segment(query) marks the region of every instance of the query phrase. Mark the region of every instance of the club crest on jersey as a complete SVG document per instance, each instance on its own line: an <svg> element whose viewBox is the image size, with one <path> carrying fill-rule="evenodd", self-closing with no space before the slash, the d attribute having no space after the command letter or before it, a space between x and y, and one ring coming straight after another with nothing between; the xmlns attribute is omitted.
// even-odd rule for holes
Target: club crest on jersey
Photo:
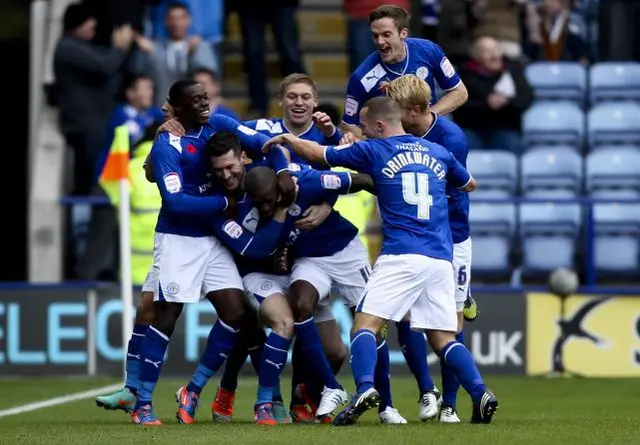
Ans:
<svg viewBox="0 0 640 445"><path fill-rule="evenodd" d="M341 179L338 175L332 174L322 174L321 177L323 188L333 190L339 189L341 185Z"/></svg>
<svg viewBox="0 0 640 445"><path fill-rule="evenodd" d="M301 207L294 203L290 208L288 212L291 216L299 216L301 213Z"/></svg>
<svg viewBox="0 0 640 445"><path fill-rule="evenodd" d="M290 163L289 166L289 170L293 172L296 172L301 170L301 166L295 163Z"/></svg>
<svg viewBox="0 0 640 445"><path fill-rule="evenodd" d="M427 67L421 66L416 71L416 76L424 80L425 79L428 77L429 71Z"/></svg>
<svg viewBox="0 0 640 445"><path fill-rule="evenodd" d="M225 223L223 227L223 231L233 239L237 239L242 235L243 231L242 227L236 222L232 220L230 220Z"/></svg>

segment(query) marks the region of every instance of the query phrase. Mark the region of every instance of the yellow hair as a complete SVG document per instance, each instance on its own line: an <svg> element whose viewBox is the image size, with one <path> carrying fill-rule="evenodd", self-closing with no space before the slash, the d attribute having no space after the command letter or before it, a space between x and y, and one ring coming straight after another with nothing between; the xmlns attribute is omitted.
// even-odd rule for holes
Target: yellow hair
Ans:
<svg viewBox="0 0 640 445"><path fill-rule="evenodd" d="M428 110L432 95L431 89L425 81L412 74L408 74L399 77L388 83L384 87L387 95L395 101L404 109L410 109L417 106L423 111Z"/></svg>

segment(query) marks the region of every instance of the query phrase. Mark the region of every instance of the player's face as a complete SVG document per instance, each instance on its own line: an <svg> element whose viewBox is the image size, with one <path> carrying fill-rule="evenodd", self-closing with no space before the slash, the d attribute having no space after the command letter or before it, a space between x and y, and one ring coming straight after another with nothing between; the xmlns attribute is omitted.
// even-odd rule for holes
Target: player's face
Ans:
<svg viewBox="0 0 640 445"><path fill-rule="evenodd" d="M203 124L208 121L210 114L210 108L207 94L202 85L196 84L187 88L184 92L180 109L174 110L180 118L188 121Z"/></svg>
<svg viewBox="0 0 640 445"><path fill-rule="evenodd" d="M310 123L312 118L314 108L318 105L317 97L312 87L303 83L296 83L289 86L281 99L280 103L285 119L289 122L296 125L304 125Z"/></svg>
<svg viewBox="0 0 640 445"><path fill-rule="evenodd" d="M195 75L193 80L201 84L204 88L207 93L210 103L213 106L221 97L221 93L220 86L213 80L209 74L205 73L200 73Z"/></svg>
<svg viewBox="0 0 640 445"><path fill-rule="evenodd" d="M141 78L136 81L134 86L128 91L128 100L133 106L139 109L146 109L150 108L153 102L153 84L151 79Z"/></svg>
<svg viewBox="0 0 640 445"><path fill-rule="evenodd" d="M361 110L360 116L360 123L359 125L362 132L367 138L381 138L381 123L378 121L369 118L367 113L368 109L366 107Z"/></svg>
<svg viewBox="0 0 640 445"><path fill-rule="evenodd" d="M381 59L386 63L396 63L401 61L405 58L404 43L404 39L406 39L408 31L405 28L399 31L393 19L389 18L382 18L371 23L370 28L371 34Z"/></svg>
<svg viewBox="0 0 640 445"><path fill-rule="evenodd" d="M211 158L212 172L221 185L222 184L227 191L233 191L238 189L242 185L245 174L245 169L241 158L238 158L232 149L225 154L221 156Z"/></svg>
<svg viewBox="0 0 640 445"><path fill-rule="evenodd" d="M261 218L269 219L273 217L276 209L278 196L278 192L276 187L262 190L259 193L253 194L250 196L255 206L258 210Z"/></svg>

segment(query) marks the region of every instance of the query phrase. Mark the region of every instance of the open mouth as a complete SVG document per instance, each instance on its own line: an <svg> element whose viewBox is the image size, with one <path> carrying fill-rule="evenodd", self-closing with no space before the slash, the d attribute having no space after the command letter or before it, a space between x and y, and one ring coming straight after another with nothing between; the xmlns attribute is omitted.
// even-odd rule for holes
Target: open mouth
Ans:
<svg viewBox="0 0 640 445"><path fill-rule="evenodd" d="M210 110L207 108L208 109L204 109L199 112L200 117L207 118L208 118L210 114Z"/></svg>
<svg viewBox="0 0 640 445"><path fill-rule="evenodd" d="M386 56L390 54L391 52L391 47L379 47L379 51L381 55Z"/></svg>
<svg viewBox="0 0 640 445"><path fill-rule="evenodd" d="M308 111L304 108L298 107L291 109L292 114L297 117L303 117L307 112Z"/></svg>

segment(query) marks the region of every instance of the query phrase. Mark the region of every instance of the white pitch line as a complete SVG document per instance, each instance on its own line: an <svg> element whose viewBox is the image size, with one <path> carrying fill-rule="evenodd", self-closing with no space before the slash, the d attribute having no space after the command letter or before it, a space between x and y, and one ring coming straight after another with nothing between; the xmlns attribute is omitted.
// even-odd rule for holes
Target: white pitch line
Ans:
<svg viewBox="0 0 640 445"><path fill-rule="evenodd" d="M116 384L81 392L75 393L64 396L57 397L16 407L4 410L0 410L0 418L16 415L41 409L94 397L104 393L115 391L122 388L122 384Z"/></svg>

